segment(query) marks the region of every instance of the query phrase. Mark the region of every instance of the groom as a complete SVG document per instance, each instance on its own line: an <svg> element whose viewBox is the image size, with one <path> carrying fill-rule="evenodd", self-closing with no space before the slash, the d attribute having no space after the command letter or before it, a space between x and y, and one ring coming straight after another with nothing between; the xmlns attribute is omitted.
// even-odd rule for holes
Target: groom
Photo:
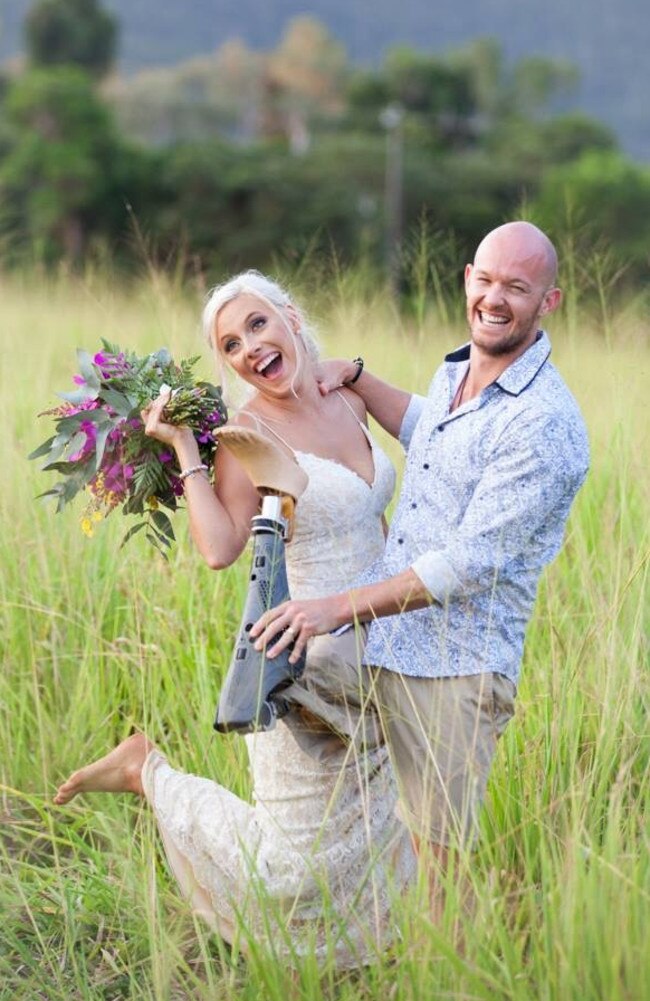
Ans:
<svg viewBox="0 0 650 1001"><path fill-rule="evenodd" d="M570 506L588 470L588 439L577 404L549 359L550 342L539 323L560 304L561 292L556 286L557 257L546 234L527 222L510 222L487 234L464 272L470 342L446 357L425 398L389 387L353 362L337 367L337 384L352 383L372 414L408 450L404 480L382 561L370 570L355 590L314 601L290 601L266 613L252 630L261 646L285 629L284 637L267 652L272 657L293 640L295 659L313 636L323 636L310 645L307 671L356 680L371 697L380 714L399 781L402 815L419 847L426 844L444 869L452 840L472 845L496 742L513 712L524 639L541 571L559 551ZM360 683L356 647L360 630L330 635L351 622L369 624Z"/></svg>

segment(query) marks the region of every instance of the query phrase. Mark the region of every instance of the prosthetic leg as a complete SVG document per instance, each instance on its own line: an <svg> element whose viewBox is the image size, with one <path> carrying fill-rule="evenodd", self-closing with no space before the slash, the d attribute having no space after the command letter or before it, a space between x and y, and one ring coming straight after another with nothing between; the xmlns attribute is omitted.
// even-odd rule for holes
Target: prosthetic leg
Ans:
<svg viewBox="0 0 650 1001"><path fill-rule="evenodd" d="M262 497L261 512L252 518L253 552L248 592L232 659L220 696L214 727L217 731L246 733L271 729L277 718L287 712L288 706L281 693L303 673L305 662L304 654L297 664L289 664L290 646L273 660L268 660L264 651L256 651L249 630L261 615L289 598L285 559L285 542L290 540L295 503L306 487L309 478L296 461L263 435L246 428L227 427L215 432L221 445L229 449L244 467Z"/></svg>

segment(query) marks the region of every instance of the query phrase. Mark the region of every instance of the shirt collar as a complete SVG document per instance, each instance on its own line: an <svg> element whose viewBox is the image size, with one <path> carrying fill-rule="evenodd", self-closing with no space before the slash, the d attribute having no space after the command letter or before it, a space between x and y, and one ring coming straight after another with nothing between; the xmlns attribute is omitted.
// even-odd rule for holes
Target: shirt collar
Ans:
<svg viewBox="0 0 650 1001"><path fill-rule="evenodd" d="M550 355L551 347L550 341L545 331L540 330L534 343L503 372L495 381L500 388L511 395L519 395L533 380ZM468 361L470 356L470 342L445 356L445 362L454 364Z"/></svg>

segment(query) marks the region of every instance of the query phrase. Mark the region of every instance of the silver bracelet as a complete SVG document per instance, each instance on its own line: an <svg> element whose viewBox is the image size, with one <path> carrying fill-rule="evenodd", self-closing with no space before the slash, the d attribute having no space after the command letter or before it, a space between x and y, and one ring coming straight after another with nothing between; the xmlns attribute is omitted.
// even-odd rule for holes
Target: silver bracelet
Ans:
<svg viewBox="0 0 650 1001"><path fill-rule="evenodd" d="M181 471L178 476L179 481L183 481L187 478L195 474L203 471L207 472L208 466L202 463Z"/></svg>

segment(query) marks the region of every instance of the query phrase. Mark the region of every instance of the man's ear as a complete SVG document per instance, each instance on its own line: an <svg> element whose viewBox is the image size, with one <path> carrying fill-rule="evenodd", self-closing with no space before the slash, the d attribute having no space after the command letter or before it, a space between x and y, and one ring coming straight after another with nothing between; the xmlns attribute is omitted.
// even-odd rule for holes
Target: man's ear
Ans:
<svg viewBox="0 0 650 1001"><path fill-rule="evenodd" d="M560 289L555 287L546 292L544 296L540 310L540 315L548 314L556 310L560 304L562 299L562 293Z"/></svg>
<svg viewBox="0 0 650 1001"><path fill-rule="evenodd" d="M473 270L472 265L468 263L465 267L464 274L464 280L465 288L467 291L468 284Z"/></svg>

